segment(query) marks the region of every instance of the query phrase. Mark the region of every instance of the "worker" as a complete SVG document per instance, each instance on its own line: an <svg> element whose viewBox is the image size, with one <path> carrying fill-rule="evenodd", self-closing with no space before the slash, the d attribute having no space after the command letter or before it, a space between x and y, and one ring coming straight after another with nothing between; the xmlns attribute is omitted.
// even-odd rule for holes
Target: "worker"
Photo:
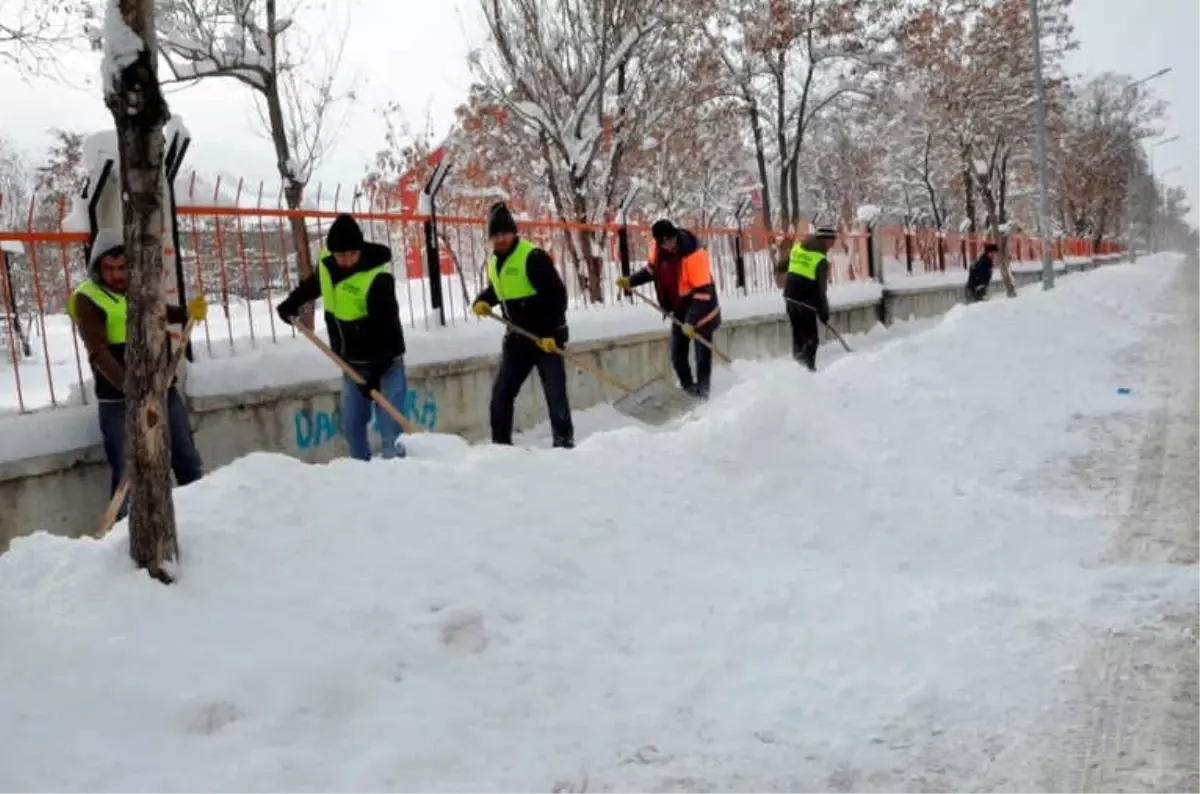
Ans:
<svg viewBox="0 0 1200 794"><path fill-rule="evenodd" d="M986 300L989 286L992 278L995 260L1000 248L994 243L986 243L981 255L970 267L965 288L966 303L973 303Z"/></svg>
<svg viewBox="0 0 1200 794"><path fill-rule="evenodd" d="M70 295L67 308L83 342L93 376L103 448L111 473L111 495L116 493L125 471L125 430L126 426L125 381L128 304L126 296L128 277L122 228L102 228L94 235L88 258L88 275ZM187 408L173 378L166 393L167 423L172 471L179 487L194 482L203 476L202 462L194 444ZM184 324L190 319L203 322L208 312L204 296L197 296L186 306L167 305L165 321L170 324ZM118 519L126 514L126 504L120 508Z"/></svg>
<svg viewBox="0 0 1200 794"><path fill-rule="evenodd" d="M406 458L406 450L400 439L403 429L388 412L373 404L372 391L379 391L396 409L405 410L408 387L404 357L406 350L394 279L387 266L393 254L388 246L365 241L360 225L348 214L339 214L330 227L325 246L318 257L316 272L301 282L276 309L284 323L293 324L309 303L321 299L331 348L363 379L360 384L344 373L340 398L341 429L354 459L369 462L373 456L367 433L374 406L375 427L381 439L381 456L385 459Z"/></svg>
<svg viewBox="0 0 1200 794"><path fill-rule="evenodd" d="M538 370L548 410L554 448L574 448L574 426L567 391L565 363L559 352L565 348L569 335L566 319L567 297L566 288L549 254L528 240L520 237L514 217L503 201L490 207L487 232L493 251L486 264L487 285L474 300L472 312L481 317L491 314L494 306L499 305L504 319L512 325L503 338L500 363L492 389L490 407L492 443L512 445L515 401L522 386L534 368ZM517 333L518 328L537 339Z"/></svg>
<svg viewBox="0 0 1200 794"><path fill-rule="evenodd" d="M811 371L816 371L816 357L820 339L818 323L827 324L830 316L828 289L830 274L829 252L838 237L836 229L829 227L820 227L792 246L788 260L779 267L786 267L786 279L784 289L787 315L791 326L794 358Z"/></svg>
<svg viewBox="0 0 1200 794"><path fill-rule="evenodd" d="M618 278L617 284L620 289L630 289L654 281L659 305L674 318L670 341L670 358L681 388L690 395L707 399L710 389L712 365L712 349L696 339L710 343L721 322L721 314L715 285L713 281L709 256L697 237L688 229L676 227L670 220L660 219L651 226L652 241L646 266L629 276ZM688 357L694 340L696 370L694 378Z"/></svg>

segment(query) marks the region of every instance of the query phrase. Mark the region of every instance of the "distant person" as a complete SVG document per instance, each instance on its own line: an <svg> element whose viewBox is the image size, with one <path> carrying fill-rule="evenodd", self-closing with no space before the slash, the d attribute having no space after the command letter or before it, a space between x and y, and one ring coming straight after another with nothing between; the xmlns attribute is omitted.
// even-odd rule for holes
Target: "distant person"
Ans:
<svg viewBox="0 0 1200 794"><path fill-rule="evenodd" d="M671 363L683 390L694 397L707 398L710 391L712 364L712 351L707 345L695 342L696 373L693 378L689 356L693 340L702 339L710 343L721 324L721 313L708 254L696 235L684 228L678 228L670 220L660 219L652 225L652 241L646 266L627 277L617 278L618 287L628 289L654 281L658 303L676 319L671 328L670 349Z"/></svg>
<svg viewBox="0 0 1200 794"><path fill-rule="evenodd" d="M786 311L791 325L793 357L810 371L816 371L816 358L820 340L818 323L828 323L830 316L828 293L830 274L829 252L837 238L837 230L831 227L818 227L814 232L792 246L788 259L780 264L780 269L786 267L786 279L783 294L786 300Z"/></svg>
<svg viewBox="0 0 1200 794"><path fill-rule="evenodd" d="M125 357L127 334L127 263L124 251L123 231L117 227L98 230L93 240L89 256L89 275L70 295L67 308L87 351L89 364L92 370L104 451L111 471L111 493L115 494L123 476L125 465ZM168 431L172 469L178 485L184 486L203 477L202 461L194 445L187 408L173 381L168 386L167 399ZM185 324L190 318L202 322L208 313L204 296L198 296L185 307L172 305L166 307L166 323ZM125 515L126 507L122 506L119 516Z"/></svg>
<svg viewBox="0 0 1200 794"><path fill-rule="evenodd" d="M406 451L399 439L404 429L385 411L374 405L370 393L377 389L396 409L404 411L408 390L404 356L406 350L394 280L387 266L393 256L389 247L365 241L359 224L349 214L341 214L331 223L324 248L319 255L315 274L302 281L276 309L282 321L291 325L309 303L321 299L331 348L358 373L365 383L357 384L347 375L343 375L340 402L341 428L354 459L370 462L372 454L367 432L374 408L375 426L381 438L381 454L384 459L405 458Z"/></svg>
<svg viewBox="0 0 1200 794"><path fill-rule="evenodd" d="M988 242L984 247L982 254L970 267L965 290L967 303L973 303L986 300L996 258L999 251L998 245Z"/></svg>
<svg viewBox="0 0 1200 794"><path fill-rule="evenodd" d="M490 404L490 420L493 444L512 445L515 401L522 386L535 367L538 371L547 406L555 448L574 448L574 425L569 403L564 359L556 352L565 348L569 337L566 314L568 300L565 286L550 255L530 241L519 236L515 219L507 207L500 201L490 208L486 231L493 250L486 264L487 285L474 300L473 311L479 317L489 316L494 306L499 305L504 318L514 326L536 337L537 341L509 330L503 338L500 364L493 385Z"/></svg>

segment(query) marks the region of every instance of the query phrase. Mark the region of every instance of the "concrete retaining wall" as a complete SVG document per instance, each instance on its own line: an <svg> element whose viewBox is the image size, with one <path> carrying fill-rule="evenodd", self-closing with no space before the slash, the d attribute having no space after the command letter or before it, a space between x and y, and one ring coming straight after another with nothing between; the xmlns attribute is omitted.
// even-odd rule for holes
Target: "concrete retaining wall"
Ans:
<svg viewBox="0 0 1200 794"><path fill-rule="evenodd" d="M255 450L282 452L312 463L323 463L348 453L338 430L338 378L240 394L198 398L190 401L195 441L209 472ZM38 528L73 537L93 531L109 500L110 474L98 445L62 453L0 464L0 553L7 548L11 539ZM490 436L487 412L491 385L499 361L495 355L410 367L409 415L427 429L459 434L475 442ZM830 321L841 333L862 333L886 317L888 322L940 316L962 300L962 286L910 289L888 284L882 300L837 308ZM635 387L661 374L670 374L666 330L571 345L570 350L620 381ZM716 341L734 358L772 357L790 353L790 328L782 315L726 321ZM567 367L572 408L582 410L620 396L620 392L571 366ZM517 430L530 428L546 420L539 380L530 378L517 401L516 422ZM1016 273L1018 285L1039 281L1038 273ZM1086 269L1079 265L1068 267L1068 273Z"/></svg>

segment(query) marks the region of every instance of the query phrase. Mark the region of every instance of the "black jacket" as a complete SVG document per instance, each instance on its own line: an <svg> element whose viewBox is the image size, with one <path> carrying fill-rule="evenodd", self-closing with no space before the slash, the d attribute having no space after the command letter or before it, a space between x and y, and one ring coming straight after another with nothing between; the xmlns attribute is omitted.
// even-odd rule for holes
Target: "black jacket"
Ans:
<svg viewBox="0 0 1200 794"><path fill-rule="evenodd" d="M982 254L972 265L969 270L967 285L967 289L972 290L980 288L987 288L990 284L993 272L993 265L992 261L987 254Z"/></svg>
<svg viewBox="0 0 1200 794"><path fill-rule="evenodd" d="M828 322L830 315L828 299L828 287L830 272L830 264L826 255L818 265L815 280L806 279L789 272L787 276L784 291L785 298L805 304L817 310L818 315L822 321ZM809 251L818 251L814 240L807 239L801 244ZM787 262L781 262L780 266L786 270Z"/></svg>
<svg viewBox="0 0 1200 794"><path fill-rule="evenodd" d="M362 370L376 369L386 370L397 357L405 353L405 343L395 289L395 281L391 273L381 273L374 278L367 296L367 317L353 323L339 323L330 312L325 311L325 320L332 348L349 363ZM335 285L352 274L376 268L391 261L391 248L375 243L363 243L359 263L350 271L342 270L330 254L324 261ZM305 305L320 298L319 276L315 274L300 283L278 308L282 316L297 316Z"/></svg>
<svg viewBox="0 0 1200 794"><path fill-rule="evenodd" d="M501 306L503 315L513 324L541 338L554 337L560 346L565 344L568 336L566 314L568 300L566 288L549 254L536 246L529 254L526 261L526 274L537 293L527 298L505 301ZM487 287L474 299L495 307L500 302L490 282ZM497 255L497 267L501 268L513 249Z"/></svg>

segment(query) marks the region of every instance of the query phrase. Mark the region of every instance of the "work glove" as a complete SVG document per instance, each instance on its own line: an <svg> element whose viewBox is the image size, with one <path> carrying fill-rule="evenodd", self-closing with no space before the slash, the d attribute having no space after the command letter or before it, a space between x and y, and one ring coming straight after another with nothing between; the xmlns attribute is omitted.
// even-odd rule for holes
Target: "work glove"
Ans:
<svg viewBox="0 0 1200 794"><path fill-rule="evenodd" d="M547 337L545 338L541 338L537 340L537 345L543 352L550 353L556 352L558 348L554 338Z"/></svg>
<svg viewBox="0 0 1200 794"><path fill-rule="evenodd" d="M361 373L364 382L358 385L358 389L365 398L371 400L371 391L377 391L380 389L383 372L374 369Z"/></svg>
<svg viewBox="0 0 1200 794"><path fill-rule="evenodd" d="M616 279L616 285L619 289L626 290L631 290L631 281L629 277L621 276Z"/></svg>
<svg viewBox="0 0 1200 794"><path fill-rule="evenodd" d="M277 313L282 322L290 326L295 322L296 315L292 314L290 308L284 303L282 303L277 306Z"/></svg>
<svg viewBox="0 0 1200 794"><path fill-rule="evenodd" d="M194 298L187 303L187 312L189 319L199 322L203 322L206 320L208 308L205 298L201 295Z"/></svg>
<svg viewBox="0 0 1200 794"><path fill-rule="evenodd" d="M690 324L685 324L680 327L682 332L687 338L695 340L697 336L697 332L695 328Z"/></svg>
<svg viewBox="0 0 1200 794"><path fill-rule="evenodd" d="M492 312L492 307L486 302L481 300L475 302L472 307L472 310L475 315L479 317L484 317L490 315Z"/></svg>

